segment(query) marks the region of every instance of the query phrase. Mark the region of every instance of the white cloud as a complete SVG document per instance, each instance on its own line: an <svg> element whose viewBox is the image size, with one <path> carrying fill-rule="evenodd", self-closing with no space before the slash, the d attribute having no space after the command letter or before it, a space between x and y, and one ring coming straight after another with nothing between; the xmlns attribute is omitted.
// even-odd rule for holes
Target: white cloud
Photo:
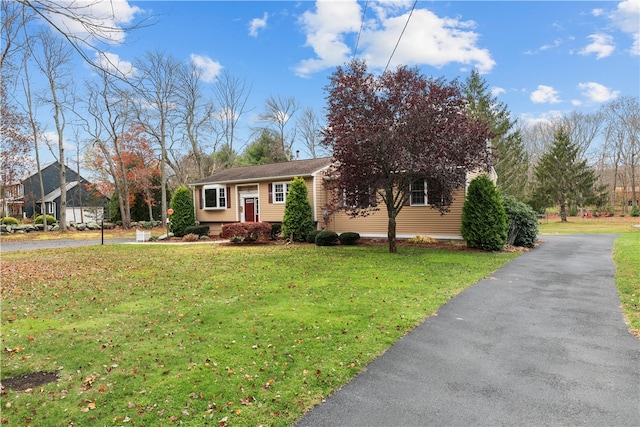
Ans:
<svg viewBox="0 0 640 427"><path fill-rule="evenodd" d="M553 43L550 44L546 44L540 47L540 51L543 51L551 49L558 47L562 44L562 41L560 39L556 39Z"/></svg>
<svg viewBox="0 0 640 427"><path fill-rule="evenodd" d="M358 31L360 27L360 21L361 9L355 0L347 1L316 1L316 12L307 11L302 15L300 21L306 36L306 45L312 47L317 57L312 59L303 60L296 68L296 72L300 75L305 76L329 67L343 64L351 53L350 49L344 41L344 34Z"/></svg>
<svg viewBox="0 0 640 427"><path fill-rule="evenodd" d="M203 82L209 83L214 82L217 78L223 67L220 63L206 56L194 54L191 54L190 57L191 61L202 73L201 77Z"/></svg>
<svg viewBox="0 0 640 427"><path fill-rule="evenodd" d="M250 21L249 26L249 35L253 37L257 37L258 35L258 31L267 27L268 14L269 13L265 12L262 18L255 18Z"/></svg>
<svg viewBox="0 0 640 427"><path fill-rule="evenodd" d="M532 102L537 103L557 103L561 102L558 96L558 93L553 87L544 85L539 85L537 89L531 93L530 98Z"/></svg>
<svg viewBox="0 0 640 427"><path fill-rule="evenodd" d="M100 67L110 72L123 77L136 77L137 71L131 62L121 60L119 56L116 54L106 52L100 53L96 52L94 55L96 62Z"/></svg>
<svg viewBox="0 0 640 427"><path fill-rule="evenodd" d="M589 101L597 103L604 103L617 98L620 92L618 91L614 91L607 87L601 84L595 82L579 83L578 87L582 92L583 94Z"/></svg>
<svg viewBox="0 0 640 427"><path fill-rule="evenodd" d="M496 97L507 92L506 89L505 89L501 87L493 87L491 91L492 96Z"/></svg>
<svg viewBox="0 0 640 427"><path fill-rule="evenodd" d="M441 67L451 63L459 63L467 65L473 65L481 72L488 72L495 66L495 62L492 58L488 50L476 47L479 37L473 30L476 24L472 21L463 21L451 18L441 18L426 9L417 9L413 13L395 53L391 65L400 64L410 65L427 64L436 67ZM386 65L408 18L408 12L402 15L389 18L381 22L383 28L369 29L363 31L362 42L366 58L371 65L382 67Z"/></svg>
<svg viewBox="0 0 640 427"><path fill-rule="evenodd" d="M631 35L633 42L629 50L632 55L640 55L640 0L626 0L619 3L615 11L611 13L610 18L615 26L622 31Z"/></svg>
<svg viewBox="0 0 640 427"><path fill-rule="evenodd" d="M551 125L551 123L559 118L563 117L565 115L560 111L555 110L551 110L540 114L524 113L520 115L519 120L525 128L532 128L538 126L546 126Z"/></svg>
<svg viewBox="0 0 640 427"><path fill-rule="evenodd" d="M597 8L592 10L591 14L596 17L602 16L604 14L604 10L600 8Z"/></svg>
<svg viewBox="0 0 640 427"><path fill-rule="evenodd" d="M48 9L44 9L36 4L37 8L60 30L73 35L89 44L98 41L113 44L120 44L124 42L126 34L125 26L132 23L136 14L142 13L142 9L136 6L130 5L128 0L93 1L59 0L55 2L47 2ZM83 21L90 24L85 26L79 19L72 19L73 15L81 17Z"/></svg>
<svg viewBox="0 0 640 427"><path fill-rule="evenodd" d="M458 18L441 18L426 9L415 9L409 18L409 11L412 1L386 2L373 3L368 10L366 22L362 23L362 30L360 34L357 55L365 59L371 67L385 68L401 34L402 38L393 56L390 66L394 67L398 64L409 65L427 65L441 67L454 62L475 67L481 72L488 72L496 65L488 50L477 47L479 36L474 30L476 25L474 21L464 21ZM302 61L297 68L299 75L306 75L325 68L343 64L353 52L345 42L345 36L353 37L354 43L361 28L361 9L355 0L348 1L316 1L316 12L306 11L301 20L303 29L307 35L307 45L314 49L317 57Z"/></svg>
<svg viewBox="0 0 640 427"><path fill-rule="evenodd" d="M582 55L596 54L596 59L601 59L609 56L615 51L615 46L613 42L613 37L609 35L605 34L594 34L587 36L592 42L578 53Z"/></svg>

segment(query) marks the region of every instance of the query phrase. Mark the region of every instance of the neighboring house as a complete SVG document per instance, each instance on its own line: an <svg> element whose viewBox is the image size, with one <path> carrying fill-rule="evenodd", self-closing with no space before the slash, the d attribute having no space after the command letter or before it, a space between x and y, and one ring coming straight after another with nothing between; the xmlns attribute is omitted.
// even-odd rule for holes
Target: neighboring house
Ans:
<svg viewBox="0 0 640 427"><path fill-rule="evenodd" d="M331 157L272 164L241 167L227 169L191 184L195 206L196 219L200 224L209 226L212 233L219 234L224 223L262 221L279 224L283 218L287 192L291 181L296 177L304 178L313 212L313 219L318 229L332 230L338 233L347 232L357 232L364 237L387 238L388 219L384 205L378 205L380 209L367 216L352 218L344 212L331 213L326 209L327 203L331 198L323 184L332 161ZM411 189L411 196L397 218L397 238L411 238L417 235L430 236L440 239L461 239L460 231L462 208L465 196L465 188L457 192L449 213L443 215L429 205L429 198L438 197L428 186L428 181L414 183Z"/></svg>
<svg viewBox="0 0 640 427"><path fill-rule="evenodd" d="M39 176L37 170L29 173L17 181L7 186L5 192L6 196L2 201L2 207L6 215L21 218L32 218L41 213L41 204L44 200L46 214L53 215L57 220L60 216L60 201L61 193L59 176L60 166L58 161L44 165L41 170L44 190L44 199L40 192ZM82 222L102 219L105 206L109 203L107 198L89 190L89 182L66 165L66 178L67 206L66 215L67 221Z"/></svg>

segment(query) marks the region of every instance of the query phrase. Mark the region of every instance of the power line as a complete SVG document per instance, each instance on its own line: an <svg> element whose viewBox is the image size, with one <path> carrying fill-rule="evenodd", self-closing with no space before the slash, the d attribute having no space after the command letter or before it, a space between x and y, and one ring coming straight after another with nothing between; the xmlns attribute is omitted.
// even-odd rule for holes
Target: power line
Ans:
<svg viewBox="0 0 640 427"><path fill-rule="evenodd" d="M357 55L357 52L360 38L364 24L369 0L366 0L361 20L361 23L356 42L354 50L353 58L355 59Z"/></svg>
<svg viewBox="0 0 640 427"><path fill-rule="evenodd" d="M411 18L413 12L417 3L417 0L414 0L412 7L404 27L393 50L387 63L383 73L387 71L388 68L392 58L399 44L406 29Z"/></svg>

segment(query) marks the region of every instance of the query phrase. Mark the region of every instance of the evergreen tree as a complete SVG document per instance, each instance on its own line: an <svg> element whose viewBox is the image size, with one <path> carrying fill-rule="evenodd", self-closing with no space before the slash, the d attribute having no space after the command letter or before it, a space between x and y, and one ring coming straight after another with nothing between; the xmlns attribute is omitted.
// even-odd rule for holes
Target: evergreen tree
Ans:
<svg viewBox="0 0 640 427"><path fill-rule="evenodd" d="M579 159L579 147L571 142L569 134L562 127L556 131L553 142L547 151L541 157L535 169L534 174L536 181L532 200L539 206L548 206L553 203L559 205L562 223L567 221L567 206L582 206L589 204L601 205L606 197L604 193L605 187L596 185L597 178L593 170L587 166L586 159Z"/></svg>
<svg viewBox="0 0 640 427"><path fill-rule="evenodd" d="M492 133L491 142L493 165L498 176L497 183L498 188L502 194L512 196L519 200L524 200L526 191L529 162L529 156L525 149L523 141L519 131L514 129L516 124L515 120L511 120L511 115L506 105L498 101L496 97L492 95L487 83L479 74L477 70L473 70L463 85L462 91L467 100L468 110L472 115L478 116L489 125Z"/></svg>
<svg viewBox="0 0 640 427"><path fill-rule="evenodd" d="M259 137L246 148L243 154L238 160L238 165L242 166L247 165L255 165L277 163L289 160L282 150L282 144L280 141L280 137L275 131L268 129L263 129Z"/></svg>
<svg viewBox="0 0 640 427"><path fill-rule="evenodd" d="M171 210L173 208L173 213L170 217L172 229L175 236L180 237L184 236L186 228L195 225L195 216L193 203L190 190L186 186L182 186L176 189L170 203Z"/></svg>
<svg viewBox="0 0 640 427"><path fill-rule="evenodd" d="M500 194L495 185L485 173L471 181L466 199L463 206L461 232L463 238L469 247L490 251L497 251L502 249L507 240L507 218Z"/></svg>
<svg viewBox="0 0 640 427"><path fill-rule="evenodd" d="M293 241L305 241L307 234L311 232L314 228L312 208L308 198L308 191L305 182L303 178L295 178L291 183L289 191L286 197L284 216L282 226L282 233L286 238L293 236Z"/></svg>

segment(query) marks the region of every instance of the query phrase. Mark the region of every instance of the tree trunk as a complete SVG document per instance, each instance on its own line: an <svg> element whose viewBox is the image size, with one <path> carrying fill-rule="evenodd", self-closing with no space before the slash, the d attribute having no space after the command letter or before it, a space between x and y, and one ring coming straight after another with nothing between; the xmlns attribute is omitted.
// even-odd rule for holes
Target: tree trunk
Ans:
<svg viewBox="0 0 640 427"><path fill-rule="evenodd" d="M396 218L395 211L388 211L388 237L389 253L397 253L396 238Z"/></svg>
<svg viewBox="0 0 640 427"><path fill-rule="evenodd" d="M560 204L560 212L561 222L567 222L566 206L566 202L564 202Z"/></svg>

